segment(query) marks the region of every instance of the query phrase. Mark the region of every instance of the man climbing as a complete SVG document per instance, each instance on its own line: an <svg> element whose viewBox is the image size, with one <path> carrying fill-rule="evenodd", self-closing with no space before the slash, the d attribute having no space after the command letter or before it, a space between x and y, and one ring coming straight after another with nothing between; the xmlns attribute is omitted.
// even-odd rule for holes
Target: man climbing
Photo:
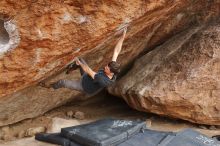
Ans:
<svg viewBox="0 0 220 146"><path fill-rule="evenodd" d="M115 47L114 50L113 56L111 62L108 63L104 68L105 69L99 69L98 72L93 71L87 64L83 59L79 58L76 57L75 59L76 65L80 68L80 72L82 76L80 80L60 80L50 85L53 89L63 88L67 88L83 92L87 94L88 95L93 95L97 93L103 89L104 88L110 85L115 82L116 78L116 76L120 71L120 64L116 62L118 56L121 50L123 42L124 41L127 29L125 28L124 28L122 37L120 38Z"/></svg>

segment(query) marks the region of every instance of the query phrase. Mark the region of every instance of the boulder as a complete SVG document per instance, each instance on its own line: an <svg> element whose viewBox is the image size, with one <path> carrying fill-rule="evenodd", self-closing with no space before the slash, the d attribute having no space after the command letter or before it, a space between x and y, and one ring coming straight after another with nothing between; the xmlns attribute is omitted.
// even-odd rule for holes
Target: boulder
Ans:
<svg viewBox="0 0 220 146"><path fill-rule="evenodd" d="M218 22L207 26L193 27L179 34L157 48L138 59L130 71L113 87L109 88L109 91L113 94L120 96L132 107L137 110L155 113L161 115L173 117L182 119L197 123L216 125L220 125L220 26Z"/></svg>
<svg viewBox="0 0 220 146"><path fill-rule="evenodd" d="M85 119L85 113L80 111L76 111L74 115L75 118L81 120Z"/></svg>
<svg viewBox="0 0 220 146"><path fill-rule="evenodd" d="M118 60L122 65L124 69L142 52L146 52L165 41L173 35L196 23L202 23L219 17L219 1L213 1L201 0L197 1L191 0L178 0L174 1L166 0L135 0L121 1L115 0L89 1L65 0L55 0L51 1L47 0L20 0L19 2L10 0L0 0L0 87L0 126L14 123L27 118L35 117L44 113L73 99L80 98L77 92L65 89L60 89L55 91L51 89L47 89L37 86L39 82L43 81L47 83L61 79L78 79L79 75L77 71L67 76L63 71L75 56L82 56L95 71L105 65L112 58L112 52L118 38L117 34L124 25L129 24L128 33Z"/></svg>
<svg viewBox="0 0 220 146"><path fill-rule="evenodd" d="M46 127L35 127L33 128L28 128L25 133L25 137L31 137L36 136L34 135L38 133L42 133L46 132Z"/></svg>
<svg viewBox="0 0 220 146"><path fill-rule="evenodd" d="M61 132L61 128L69 127L79 125L84 123L82 122L77 121L79 120L70 120L59 118L53 118L51 122L47 131L47 133L57 133Z"/></svg>

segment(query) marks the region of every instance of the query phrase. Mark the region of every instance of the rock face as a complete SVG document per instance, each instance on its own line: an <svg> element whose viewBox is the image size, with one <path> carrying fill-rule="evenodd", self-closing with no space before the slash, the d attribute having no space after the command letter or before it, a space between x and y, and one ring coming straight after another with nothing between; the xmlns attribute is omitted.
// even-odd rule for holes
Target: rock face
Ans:
<svg viewBox="0 0 220 146"><path fill-rule="evenodd" d="M220 25L219 24L192 28L174 37L163 45L158 47L149 53L137 60L131 71L125 76L113 87L109 89L111 93L123 97L130 106L138 110L156 113L162 115L174 117L198 123L220 125Z"/></svg>
<svg viewBox="0 0 220 146"><path fill-rule="evenodd" d="M80 78L78 72L68 76L62 71L69 62L76 56L80 56L86 59L91 67L95 70L104 65L110 60L117 36L115 34L122 28L125 23L129 23L128 33L125 41L123 50L118 59L124 68L136 58L141 52L150 50L155 46L160 44L173 35L196 23L200 23L219 16L219 1L196 0L178 0L174 1L166 0L135 0L121 1L115 0L89 1L67 0L37 0L33 1L27 0L14 1L8 0L0 0L0 87L0 126L10 124L26 118L34 117L78 97L78 92L65 89L60 89L56 91L42 88L35 85L41 81L47 79L46 82L54 81L61 78L72 79Z"/></svg>

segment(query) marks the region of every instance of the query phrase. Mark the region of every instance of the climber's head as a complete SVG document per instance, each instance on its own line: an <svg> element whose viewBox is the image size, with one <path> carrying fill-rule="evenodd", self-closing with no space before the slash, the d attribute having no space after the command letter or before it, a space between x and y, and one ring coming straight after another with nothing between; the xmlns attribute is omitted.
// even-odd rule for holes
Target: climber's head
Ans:
<svg viewBox="0 0 220 146"><path fill-rule="evenodd" d="M112 61L108 63L109 64L105 66L104 70L106 74L112 73L117 74L120 72L120 64L114 61Z"/></svg>

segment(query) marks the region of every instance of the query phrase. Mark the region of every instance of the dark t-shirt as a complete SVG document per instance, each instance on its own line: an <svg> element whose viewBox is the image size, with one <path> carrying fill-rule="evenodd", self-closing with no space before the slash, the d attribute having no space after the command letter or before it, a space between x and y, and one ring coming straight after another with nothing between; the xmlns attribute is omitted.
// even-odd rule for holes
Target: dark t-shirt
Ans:
<svg viewBox="0 0 220 146"><path fill-rule="evenodd" d="M89 76L88 74L84 74L82 77L82 86L84 91L88 94L93 94L106 87L110 85L115 82L116 78L115 74L112 79L108 79L110 78L105 74L103 69L101 69L95 74L94 79Z"/></svg>

